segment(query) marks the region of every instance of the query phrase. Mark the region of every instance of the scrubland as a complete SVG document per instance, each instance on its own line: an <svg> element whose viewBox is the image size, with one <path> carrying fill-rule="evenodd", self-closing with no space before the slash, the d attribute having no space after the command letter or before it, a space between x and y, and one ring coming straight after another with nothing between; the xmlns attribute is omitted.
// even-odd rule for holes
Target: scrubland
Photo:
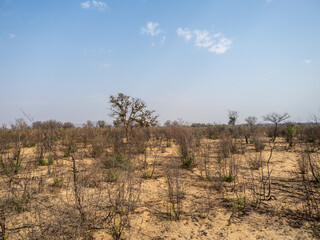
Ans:
<svg viewBox="0 0 320 240"><path fill-rule="evenodd" d="M282 124L274 136L274 126L232 126L220 125L205 127L175 126L163 127L134 127L126 134L122 128L106 127L60 128L52 126L39 126L35 128L26 128L17 124L14 128L0 130L0 222L2 239L210 239L318 239L320 235L320 182L320 125L307 125Z"/></svg>

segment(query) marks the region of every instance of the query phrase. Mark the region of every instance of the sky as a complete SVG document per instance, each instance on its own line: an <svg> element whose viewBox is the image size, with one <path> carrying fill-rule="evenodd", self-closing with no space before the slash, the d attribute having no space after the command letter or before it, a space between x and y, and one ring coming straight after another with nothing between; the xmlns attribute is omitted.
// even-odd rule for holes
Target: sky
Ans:
<svg viewBox="0 0 320 240"><path fill-rule="evenodd" d="M149 108L157 111L160 123L170 120L181 119L186 122L217 123L228 123L228 110L239 111L239 124L248 116L256 116L262 122L262 116L272 112L289 113L292 121L309 121L311 114L320 115L320 0L120 0L0 0L0 124L8 124L24 116L22 110L36 121L53 119L64 122L83 123L89 120L104 120L111 123L109 97L120 92L143 100Z"/></svg>

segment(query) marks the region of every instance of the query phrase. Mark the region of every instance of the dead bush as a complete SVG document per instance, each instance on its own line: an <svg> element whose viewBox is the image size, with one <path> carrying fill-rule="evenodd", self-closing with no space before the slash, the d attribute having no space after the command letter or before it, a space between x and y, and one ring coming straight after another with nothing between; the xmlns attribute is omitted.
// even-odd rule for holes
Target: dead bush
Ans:
<svg viewBox="0 0 320 240"><path fill-rule="evenodd" d="M171 163L171 164L167 169L166 173L167 183L167 213L171 220L180 220L182 214L184 193L183 184L180 175L180 171L177 165L173 163Z"/></svg>
<svg viewBox="0 0 320 240"><path fill-rule="evenodd" d="M178 126L173 129L173 131L176 143L178 144L179 148L180 157L182 161L182 167L186 168L190 168L194 165L197 148L195 139L194 137L193 130L189 128L181 126Z"/></svg>

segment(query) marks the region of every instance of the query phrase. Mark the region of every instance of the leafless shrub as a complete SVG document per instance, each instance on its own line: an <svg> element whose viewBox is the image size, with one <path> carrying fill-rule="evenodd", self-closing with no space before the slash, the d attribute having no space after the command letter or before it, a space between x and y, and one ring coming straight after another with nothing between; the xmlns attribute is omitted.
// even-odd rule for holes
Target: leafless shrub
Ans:
<svg viewBox="0 0 320 240"><path fill-rule="evenodd" d="M134 179L133 172L127 171L122 181L116 182L114 187L108 189L108 193L110 206L110 215L111 233L114 239L120 239L125 228L129 226L130 220L130 216L131 212L135 210L140 200L140 194L141 182L138 182Z"/></svg>
<svg viewBox="0 0 320 240"><path fill-rule="evenodd" d="M1 142L0 151L1 149L0 165L2 172L7 175L18 174L22 167L22 163L23 159L22 155L23 153L23 147L28 140L29 136L29 130L24 128L26 126L17 120L18 121L15 125L11 125L14 129L7 131L3 134L1 134Z"/></svg>
<svg viewBox="0 0 320 240"><path fill-rule="evenodd" d="M172 127L164 127L162 128L161 129L162 133L165 139L166 144L165 142L166 147L171 147L172 145L172 141L174 137L173 132L173 131Z"/></svg>
<svg viewBox="0 0 320 240"><path fill-rule="evenodd" d="M312 162L312 158L309 153L303 153L298 160L298 172L301 177L302 190L303 194L303 200L304 212L307 217L319 219L320 215L320 194L318 190L319 186L319 181L316 180L319 178L320 169L315 170L315 166Z"/></svg>
<svg viewBox="0 0 320 240"><path fill-rule="evenodd" d="M251 170L257 170L261 167L261 163L262 153L260 152L259 154L257 153L253 155L249 154L247 159L246 159L249 166Z"/></svg>
<svg viewBox="0 0 320 240"><path fill-rule="evenodd" d="M91 156L94 158L100 157L105 153L107 144L108 136L105 132L99 131L99 128L98 131L95 132L95 137L92 139L91 144L92 148L91 152Z"/></svg>
<svg viewBox="0 0 320 240"><path fill-rule="evenodd" d="M116 154L123 154L127 152L127 144L128 143L124 142L124 138L125 132L120 128L114 128L116 129L112 129L111 134L112 143L113 151Z"/></svg>
<svg viewBox="0 0 320 240"><path fill-rule="evenodd" d="M236 143L230 138L222 138L219 143L218 155L219 159L227 158L230 157L231 154L236 154L238 149Z"/></svg>
<svg viewBox="0 0 320 240"><path fill-rule="evenodd" d="M212 176L212 173L211 175L209 167L210 165L210 154L211 146L210 144L206 144L202 147L201 152L201 154L200 155L202 160L202 164L201 169L200 168L202 178L209 180L211 180ZM203 173L204 171L204 175L203 177Z"/></svg>
<svg viewBox="0 0 320 240"><path fill-rule="evenodd" d="M183 204L184 192L183 185L180 174L180 171L177 165L173 163L171 163L166 172L167 184L168 197L167 204L167 212L170 219L175 220L180 220L182 214L183 208Z"/></svg>
<svg viewBox="0 0 320 240"><path fill-rule="evenodd" d="M248 201L253 208L259 208L263 197L262 194L262 184L263 184L260 172L256 172L255 170L251 169L251 173L250 177L248 181L247 188L249 193L248 196Z"/></svg>
<svg viewBox="0 0 320 240"><path fill-rule="evenodd" d="M38 201L37 205L32 208L33 222L34 222L24 238L29 239L77 239L88 236L85 228L79 224L81 220L76 208L75 209L73 205L59 199L54 199L54 201L41 197Z"/></svg>
<svg viewBox="0 0 320 240"><path fill-rule="evenodd" d="M104 165L107 169L117 168L119 169L126 170L130 168L131 164L131 162L130 155L125 154L121 153L115 154L117 153L110 153L112 154L107 154L103 157L101 158Z"/></svg>
<svg viewBox="0 0 320 240"><path fill-rule="evenodd" d="M154 152L152 146L150 149L151 156L151 160L152 160L151 164L147 164L147 166L143 173L143 178L148 179L149 179L153 178L156 168L156 167L158 160L159 156L158 153Z"/></svg>
<svg viewBox="0 0 320 240"><path fill-rule="evenodd" d="M266 146L266 145L263 141L261 137L257 136L255 136L253 137L253 141L254 147L256 152L260 152L264 150Z"/></svg>
<svg viewBox="0 0 320 240"><path fill-rule="evenodd" d="M210 212L214 206L213 203L212 198L213 200L215 195L214 193L214 189L211 182L206 186L204 186L201 192L201 196L200 193L197 198L193 203L193 208L190 210L193 211L195 215L192 216L197 216L203 219L207 218L209 216Z"/></svg>
<svg viewBox="0 0 320 240"><path fill-rule="evenodd" d="M207 128L207 134L209 139L219 139L230 135L229 127L224 125L214 125L216 126L211 126Z"/></svg>
<svg viewBox="0 0 320 240"><path fill-rule="evenodd" d="M132 139L130 152L133 154L143 154L144 159L143 162L144 164L142 165L146 166L147 164L147 156L148 152L147 150L149 141L151 138L151 134L149 129L147 128L136 128L132 130Z"/></svg>
<svg viewBox="0 0 320 240"><path fill-rule="evenodd" d="M182 162L182 166L185 168L190 168L194 165L197 148L192 129L186 127L180 126L176 127L175 127L173 131L174 131L175 140L179 147L179 151Z"/></svg>
<svg viewBox="0 0 320 240"><path fill-rule="evenodd" d="M300 158L298 158L298 172L301 174L307 174L309 171L309 156L308 158L307 154L302 154Z"/></svg>

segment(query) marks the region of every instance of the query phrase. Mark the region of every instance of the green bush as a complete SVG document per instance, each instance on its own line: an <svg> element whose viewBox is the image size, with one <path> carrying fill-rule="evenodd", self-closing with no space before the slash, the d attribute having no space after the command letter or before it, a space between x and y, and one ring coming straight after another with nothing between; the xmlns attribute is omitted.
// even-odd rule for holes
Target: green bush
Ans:
<svg viewBox="0 0 320 240"><path fill-rule="evenodd" d="M118 154L113 154L107 155L104 161L104 164L106 168L116 168L125 169L129 167L130 165L130 161L127 155L120 153Z"/></svg>
<svg viewBox="0 0 320 240"><path fill-rule="evenodd" d="M3 162L5 161L1 160L1 167L3 170L5 174L16 174L21 170L22 164L22 160L20 157L18 161L11 158L10 158L8 162Z"/></svg>
<svg viewBox="0 0 320 240"><path fill-rule="evenodd" d="M41 166L47 166L47 162L45 158L40 158L38 162L38 165Z"/></svg>
<svg viewBox="0 0 320 240"><path fill-rule="evenodd" d="M145 154L146 152L146 147L141 147L143 148L139 148L138 151L139 154Z"/></svg>
<svg viewBox="0 0 320 240"><path fill-rule="evenodd" d="M38 162L38 165L41 166L49 166L53 164L54 163L53 159L54 161L54 157L51 155L47 158L49 159L44 158L40 158Z"/></svg>
<svg viewBox="0 0 320 240"><path fill-rule="evenodd" d="M66 158L70 156L70 154L68 150L66 150L64 154L64 158L65 156Z"/></svg>
<svg viewBox="0 0 320 240"><path fill-rule="evenodd" d="M9 198L9 203L8 205L17 212L19 213L29 210L28 205L30 201L30 195L28 191L26 190L22 193L24 194L20 197L21 196L16 196L10 199Z"/></svg>
<svg viewBox="0 0 320 240"><path fill-rule="evenodd" d="M285 129L285 134L286 140L289 144L289 146L290 148L294 146L293 139L296 135L296 126L293 124L289 124Z"/></svg>
<svg viewBox="0 0 320 240"><path fill-rule="evenodd" d="M34 142L28 142L24 144L24 147L29 148L37 146L36 145L36 143Z"/></svg>
<svg viewBox="0 0 320 240"><path fill-rule="evenodd" d="M183 157L182 166L182 167L187 168L191 168L193 166L194 162L194 156L189 154L189 153Z"/></svg>
<svg viewBox="0 0 320 240"><path fill-rule="evenodd" d="M223 175L222 177L222 181L227 182L233 182L235 180L235 176L230 173L227 175Z"/></svg>
<svg viewBox="0 0 320 240"><path fill-rule="evenodd" d="M105 179L107 183L108 182L116 182L120 179L119 178L120 175L118 171L108 171Z"/></svg>
<svg viewBox="0 0 320 240"><path fill-rule="evenodd" d="M70 146L70 148L69 146L67 150L65 150L64 155L64 157L70 157L71 153L75 153L77 151L76 147L72 146Z"/></svg>

